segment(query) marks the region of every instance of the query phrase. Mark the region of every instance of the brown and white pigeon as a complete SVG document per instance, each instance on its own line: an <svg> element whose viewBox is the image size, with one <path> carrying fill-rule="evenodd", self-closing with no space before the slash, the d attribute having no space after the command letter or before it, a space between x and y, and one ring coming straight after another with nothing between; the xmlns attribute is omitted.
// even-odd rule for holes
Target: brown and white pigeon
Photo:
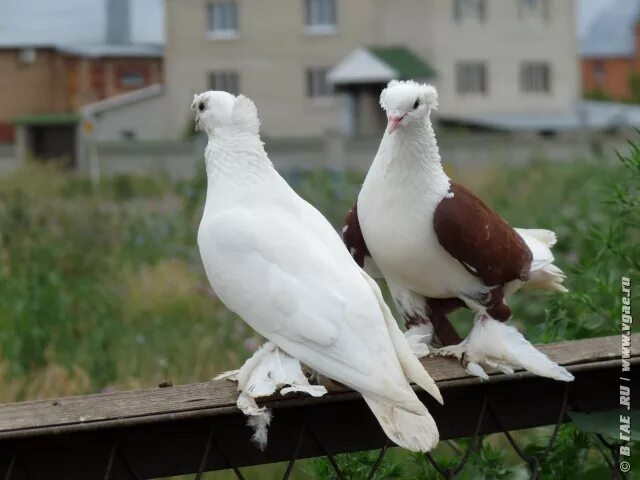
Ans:
<svg viewBox="0 0 640 480"><path fill-rule="evenodd" d="M444 348L432 349L435 354L464 358L468 372L487 379L482 364L508 372L519 366L539 375L570 382L573 376L536 349L513 327L504 324L512 315L505 298L522 287L533 287L565 292L563 272L553 264L554 258L550 249L557 239L552 231L537 229L515 229L466 188L453 182L444 172L430 117L431 111L437 108L437 90L432 86L409 81L391 81L380 97L380 104L387 114L388 126L355 204L347 216L343 239L356 262L373 276L383 276L409 329L406 335L417 355L421 356L429 351L421 341L430 341L431 329ZM446 315L464 305L475 312L474 326L468 337L462 341Z"/></svg>

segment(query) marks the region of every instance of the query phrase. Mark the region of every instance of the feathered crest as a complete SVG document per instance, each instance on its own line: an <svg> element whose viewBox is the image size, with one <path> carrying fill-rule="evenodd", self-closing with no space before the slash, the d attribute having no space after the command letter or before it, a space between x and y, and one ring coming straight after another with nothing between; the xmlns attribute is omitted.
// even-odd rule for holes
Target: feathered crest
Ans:
<svg viewBox="0 0 640 480"><path fill-rule="evenodd" d="M387 99L392 92L402 89L407 93L411 92L412 94L416 91L424 103L432 110L437 110L438 106L438 94L436 88L429 84L423 83L419 83L413 80L391 80L385 89L381 92L380 99L380 104L383 109L386 109Z"/></svg>
<svg viewBox="0 0 640 480"><path fill-rule="evenodd" d="M244 95L238 95L235 100L235 104L232 113L232 119L234 123L247 129L253 133L258 133L259 131L260 121L258 117L257 109L253 101Z"/></svg>

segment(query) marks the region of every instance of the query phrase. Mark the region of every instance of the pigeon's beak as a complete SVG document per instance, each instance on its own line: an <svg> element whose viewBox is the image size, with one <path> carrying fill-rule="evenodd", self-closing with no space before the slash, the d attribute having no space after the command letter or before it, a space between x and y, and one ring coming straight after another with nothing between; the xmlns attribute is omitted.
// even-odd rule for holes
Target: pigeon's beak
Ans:
<svg viewBox="0 0 640 480"><path fill-rule="evenodd" d="M200 129L200 120L198 116L196 116L195 121L195 130L197 133Z"/></svg>
<svg viewBox="0 0 640 480"><path fill-rule="evenodd" d="M388 118L388 122L386 131L390 134L394 132L395 130L401 126L402 119L403 120L406 116L406 114L402 115L390 115Z"/></svg>

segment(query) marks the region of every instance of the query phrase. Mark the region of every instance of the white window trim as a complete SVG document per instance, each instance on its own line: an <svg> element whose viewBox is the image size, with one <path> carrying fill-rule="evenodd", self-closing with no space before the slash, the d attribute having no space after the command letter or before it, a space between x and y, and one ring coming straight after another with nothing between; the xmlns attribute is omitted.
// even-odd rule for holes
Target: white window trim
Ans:
<svg viewBox="0 0 640 480"><path fill-rule="evenodd" d="M312 36L321 36L334 35L338 33L337 25L325 24L327 25L305 25L305 34Z"/></svg>
<svg viewBox="0 0 640 480"><path fill-rule="evenodd" d="M222 30L212 31L208 30L205 37L209 40L220 41L224 41L235 40L239 38L239 34L238 30Z"/></svg>
<svg viewBox="0 0 640 480"><path fill-rule="evenodd" d="M235 5L235 9L236 19L235 17L236 28L230 29L210 29L210 25L207 24L206 38L210 40L234 40L239 38L239 29L237 28L238 20L238 8L237 4L234 0L232 3ZM208 3L207 10L207 15L211 15L209 9L213 8L216 2ZM207 22L209 22L210 18L207 18Z"/></svg>

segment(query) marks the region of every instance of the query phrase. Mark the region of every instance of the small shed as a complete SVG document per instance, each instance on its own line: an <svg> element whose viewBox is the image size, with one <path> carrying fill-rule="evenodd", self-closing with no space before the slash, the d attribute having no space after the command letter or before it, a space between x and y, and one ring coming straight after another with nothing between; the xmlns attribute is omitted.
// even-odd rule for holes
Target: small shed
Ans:
<svg viewBox="0 0 640 480"><path fill-rule="evenodd" d="M52 113L50 114L43 114L27 115L14 118L12 122L16 129L16 143L18 160L22 160L28 156L45 161L57 160L63 162L70 168L75 168L77 159L77 143L79 138L78 131L80 116L73 113Z"/></svg>

